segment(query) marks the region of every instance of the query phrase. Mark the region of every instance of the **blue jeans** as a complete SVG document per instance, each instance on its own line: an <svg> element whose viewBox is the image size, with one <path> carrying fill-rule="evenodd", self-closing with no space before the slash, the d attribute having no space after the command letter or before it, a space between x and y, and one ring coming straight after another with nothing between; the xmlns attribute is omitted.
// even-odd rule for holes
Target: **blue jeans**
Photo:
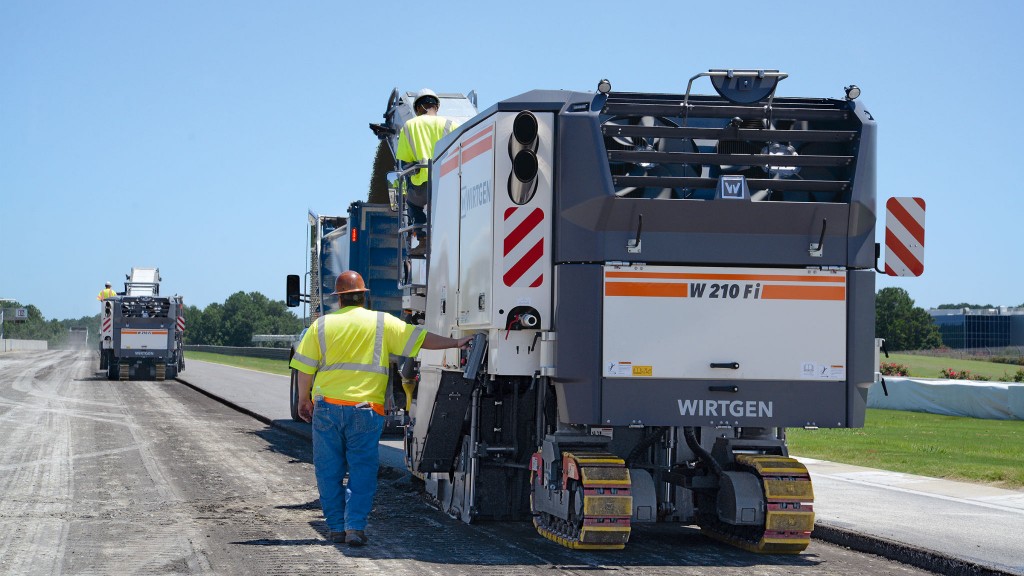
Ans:
<svg viewBox="0 0 1024 576"><path fill-rule="evenodd" d="M406 204L408 217L409 221L409 225L425 225L427 222L427 217L424 208L408 202ZM422 239L428 237L425 228L421 228L414 231L417 237Z"/></svg>
<svg viewBox="0 0 1024 576"><path fill-rule="evenodd" d="M384 417L369 409L331 404L318 399L315 403L312 425L315 473L323 512L328 528L333 531L365 529L376 489L379 460L378 446L384 423ZM347 488L342 484L347 471L349 478Z"/></svg>

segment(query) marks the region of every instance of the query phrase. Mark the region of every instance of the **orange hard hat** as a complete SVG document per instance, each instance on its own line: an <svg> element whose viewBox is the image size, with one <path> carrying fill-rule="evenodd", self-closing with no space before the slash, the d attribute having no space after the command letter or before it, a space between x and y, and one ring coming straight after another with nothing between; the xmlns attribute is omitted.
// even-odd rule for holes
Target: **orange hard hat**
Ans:
<svg viewBox="0 0 1024 576"><path fill-rule="evenodd" d="M357 272L349 270L340 274L336 280L336 288L332 295L336 295L359 292L368 292L363 279Z"/></svg>

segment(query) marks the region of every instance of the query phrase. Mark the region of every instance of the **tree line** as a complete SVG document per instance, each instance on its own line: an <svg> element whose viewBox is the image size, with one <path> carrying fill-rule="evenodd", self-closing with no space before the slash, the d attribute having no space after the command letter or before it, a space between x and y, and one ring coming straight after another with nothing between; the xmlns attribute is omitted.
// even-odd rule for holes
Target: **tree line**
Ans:
<svg viewBox="0 0 1024 576"><path fill-rule="evenodd" d="M240 292L230 295L223 304L215 303L210 304L203 309L186 305L185 310L186 327L185 336L185 344L228 346L253 346L252 337L257 334L284 335L297 335L304 327L304 322L289 311L283 300L271 300L259 292Z"/></svg>

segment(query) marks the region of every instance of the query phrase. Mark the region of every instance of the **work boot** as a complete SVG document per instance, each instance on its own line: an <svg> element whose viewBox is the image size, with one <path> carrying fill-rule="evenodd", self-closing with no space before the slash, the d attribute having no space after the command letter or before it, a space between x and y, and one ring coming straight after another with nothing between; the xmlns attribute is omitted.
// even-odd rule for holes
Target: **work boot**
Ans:
<svg viewBox="0 0 1024 576"><path fill-rule="evenodd" d="M360 547L367 544L368 540L363 530L346 530L344 535L349 546Z"/></svg>
<svg viewBox="0 0 1024 576"><path fill-rule="evenodd" d="M345 543L347 534L346 531L339 531L329 530L327 538L330 542L337 543Z"/></svg>

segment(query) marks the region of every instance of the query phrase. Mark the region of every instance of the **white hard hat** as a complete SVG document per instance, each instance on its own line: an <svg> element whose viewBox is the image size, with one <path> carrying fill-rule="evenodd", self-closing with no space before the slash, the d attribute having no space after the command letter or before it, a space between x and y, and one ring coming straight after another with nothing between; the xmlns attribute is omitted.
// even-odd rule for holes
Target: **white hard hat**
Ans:
<svg viewBox="0 0 1024 576"><path fill-rule="evenodd" d="M420 101L425 98L431 98L437 103L438 109L440 106L440 100L436 93L432 90L428 88L423 88L418 92L414 101L413 106L414 110L420 105Z"/></svg>
<svg viewBox="0 0 1024 576"><path fill-rule="evenodd" d="M109 287L111 286L111 282L107 281L105 284L105 286Z"/></svg>

